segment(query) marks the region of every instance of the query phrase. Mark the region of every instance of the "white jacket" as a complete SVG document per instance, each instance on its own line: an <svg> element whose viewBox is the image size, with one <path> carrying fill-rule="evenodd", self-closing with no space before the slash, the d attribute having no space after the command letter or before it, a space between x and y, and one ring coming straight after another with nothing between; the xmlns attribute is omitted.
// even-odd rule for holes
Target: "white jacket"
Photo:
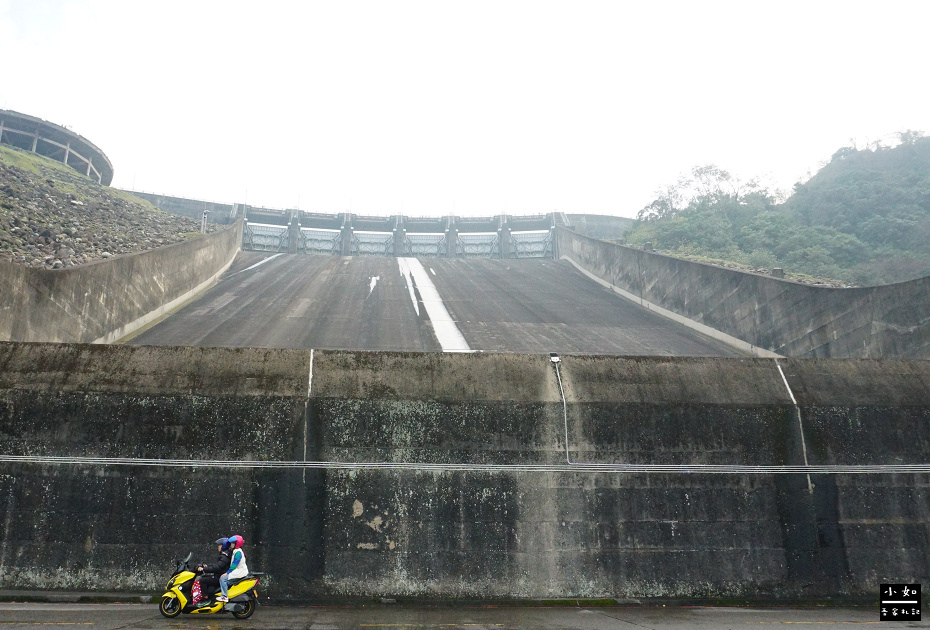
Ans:
<svg viewBox="0 0 930 630"><path fill-rule="evenodd" d="M228 572L228 579L236 579L247 576L249 572L246 563L245 554L241 548L235 550L232 555L230 564L232 568Z"/></svg>

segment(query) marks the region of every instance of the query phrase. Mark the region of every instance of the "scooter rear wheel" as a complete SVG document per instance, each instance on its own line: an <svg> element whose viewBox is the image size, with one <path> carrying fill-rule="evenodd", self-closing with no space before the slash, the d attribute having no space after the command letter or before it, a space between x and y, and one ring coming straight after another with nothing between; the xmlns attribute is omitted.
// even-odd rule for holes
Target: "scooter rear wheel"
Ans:
<svg viewBox="0 0 930 630"><path fill-rule="evenodd" d="M168 618L173 618L179 615L182 611L182 607L179 600L176 598L166 596L161 599L159 610L162 615Z"/></svg>
<svg viewBox="0 0 930 630"><path fill-rule="evenodd" d="M233 616L239 619L245 619L250 617L254 612L256 607L256 603L254 600L250 600L244 603L244 610L240 612L232 611Z"/></svg>

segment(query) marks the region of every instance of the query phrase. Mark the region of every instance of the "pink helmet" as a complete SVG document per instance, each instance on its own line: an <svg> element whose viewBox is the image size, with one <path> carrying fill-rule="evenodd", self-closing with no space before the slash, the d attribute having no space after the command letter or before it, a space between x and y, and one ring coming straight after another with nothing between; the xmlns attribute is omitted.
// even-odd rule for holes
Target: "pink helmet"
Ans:
<svg viewBox="0 0 930 630"><path fill-rule="evenodd" d="M239 535L234 535L229 538L229 544L234 548L232 549L237 549L241 548L244 544L244 539Z"/></svg>

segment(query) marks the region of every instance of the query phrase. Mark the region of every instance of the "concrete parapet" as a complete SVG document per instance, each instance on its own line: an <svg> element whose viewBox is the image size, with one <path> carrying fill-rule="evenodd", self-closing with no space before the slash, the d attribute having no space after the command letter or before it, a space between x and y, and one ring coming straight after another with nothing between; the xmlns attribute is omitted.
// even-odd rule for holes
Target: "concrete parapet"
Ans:
<svg viewBox="0 0 930 630"><path fill-rule="evenodd" d="M0 462L5 518L0 588L160 590L173 559L194 550L199 560L213 551L209 541L236 531L247 540L250 567L268 572L260 591L278 601L341 597L520 598L580 597L821 598L874 597L878 582L927 582L930 474L806 474L592 471L581 468L544 472L533 466L574 463L719 465L888 464L930 462L930 363L921 361L797 360L563 356L558 375L546 355L378 353L292 350L146 347L0 343L0 451L3 455L178 459L192 462L171 468L137 459L135 464ZM330 462L329 468L213 468L210 461L303 462ZM350 469L334 462L378 462L378 468ZM527 469L490 469L489 465L521 465ZM428 468L432 464L465 464L457 468ZM558 376L566 394L564 414Z"/></svg>
<svg viewBox="0 0 930 630"><path fill-rule="evenodd" d="M580 214L568 214L560 225L589 237L605 240L610 240L622 238L628 228L634 223L634 219L613 216Z"/></svg>
<svg viewBox="0 0 930 630"><path fill-rule="evenodd" d="M233 261L242 241L242 224L238 223L219 232L167 247L60 270L30 269L0 261L0 339L18 341L113 342L138 329L208 287Z"/></svg>
<svg viewBox="0 0 930 630"><path fill-rule="evenodd" d="M208 214L208 222L228 225L243 217L239 216L241 206L237 204L224 204L213 202L199 201L157 194L134 191L125 191L148 201L161 210L175 214L200 220L206 210Z"/></svg>
<svg viewBox="0 0 930 630"><path fill-rule="evenodd" d="M818 287L693 262L592 239L557 227L558 252L604 281L636 297L754 345L785 356L835 358L930 358L930 277L884 286L850 289Z"/></svg>

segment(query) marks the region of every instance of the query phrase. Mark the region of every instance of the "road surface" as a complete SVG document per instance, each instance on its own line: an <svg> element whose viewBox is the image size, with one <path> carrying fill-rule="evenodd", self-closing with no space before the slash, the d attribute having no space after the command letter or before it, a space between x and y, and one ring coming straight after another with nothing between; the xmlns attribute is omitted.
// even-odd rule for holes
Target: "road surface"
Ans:
<svg viewBox="0 0 930 630"><path fill-rule="evenodd" d="M486 607L437 607L382 605L376 604L366 607L295 607L261 606L249 620L239 621L229 615L194 616L184 615L171 620L163 618L154 604L76 604L0 603L0 628L27 628L54 630L146 630L224 629L245 628L257 630L439 629L448 630L562 630L570 628L580 630L646 629L651 630L697 630L759 628L794 628L845 629L862 626L893 629L930 627L930 622L879 622L877 608L810 608L806 609L772 608L644 607L637 606L584 608Z"/></svg>

